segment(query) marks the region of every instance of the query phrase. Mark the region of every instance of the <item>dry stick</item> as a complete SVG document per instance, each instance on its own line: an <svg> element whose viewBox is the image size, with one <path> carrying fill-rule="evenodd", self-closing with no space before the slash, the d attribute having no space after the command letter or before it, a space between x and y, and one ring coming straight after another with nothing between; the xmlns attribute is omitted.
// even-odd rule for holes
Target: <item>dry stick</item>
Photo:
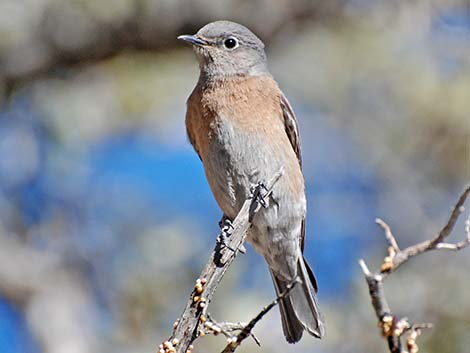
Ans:
<svg viewBox="0 0 470 353"><path fill-rule="evenodd" d="M233 353L241 345L242 341L251 335L251 332L255 325L276 305L285 297L286 297L293 288L300 280L296 280L289 284L283 292L273 301L262 309L259 314L255 317L245 326L243 328L239 334L230 341L222 352L223 353Z"/></svg>
<svg viewBox="0 0 470 353"><path fill-rule="evenodd" d="M399 252L400 250L397 242L390 228L384 221L379 218L378 217L375 221L376 223L384 229L385 237L394 251Z"/></svg>
<svg viewBox="0 0 470 353"><path fill-rule="evenodd" d="M223 250L217 245L201 274L181 316L175 323L173 334L168 341L164 342L160 347L160 351L168 353L172 352L183 353L191 351L190 346L194 340L198 337L198 328L203 311L207 310L207 306L210 302L220 281L236 256L236 253L245 240L246 233L251 224L252 219L263 203L269 200L272 189L275 184L284 173L284 169L282 168L264 185L258 184L254 189L251 196L245 201L241 209L232 224L232 229Z"/></svg>
<svg viewBox="0 0 470 353"><path fill-rule="evenodd" d="M451 233L460 215L464 210L463 206L470 192L470 185L467 185L462 193L453 209L448 221L439 233L434 238L400 250L397 242L389 226L382 219L377 219L376 223L383 228L387 242L389 243L389 255L385 258L380 270L381 271L371 272L363 259L359 259L359 263L365 276L374 310L382 329L382 333L388 342L390 352L395 353L400 353L405 352L402 348L401 337L405 332L410 331L407 341L407 348L410 353L417 352L418 347L415 341L419 335L421 329L431 327L431 324L424 324L412 325L408 323L407 319L399 319L393 316L386 298L383 285L383 280L400 266L413 257L428 251L435 250L459 250L467 247L470 243L470 216L466 223L465 230L466 236L464 240L456 243L446 243L444 241Z"/></svg>
<svg viewBox="0 0 470 353"><path fill-rule="evenodd" d="M203 329L206 334L211 334L218 335L219 333L223 334L226 338L228 343L232 341L232 340L236 339L236 335L232 333L236 331L240 331L244 330L248 323L242 322L236 322L238 323L230 322L215 322L207 313L207 317L208 321L204 325ZM253 332L250 332L250 334L253 339L258 346L261 346L259 339L255 336Z"/></svg>
<svg viewBox="0 0 470 353"><path fill-rule="evenodd" d="M460 215L464 210L463 206L470 192L470 185L467 185L459 198L459 199L454 207L447 223L438 234L435 238L417 244L406 248L402 250L398 250L395 256L393 257L392 270L396 269L410 258L425 252L432 250L459 250L465 247L470 243L470 239L468 236L463 240L454 244L443 242L451 233ZM382 271L385 273L389 273L393 271ZM394 238L391 232L389 234L394 240ZM385 226L385 222L381 221ZM385 231L388 227L386 225ZM380 224L380 219L378 223Z"/></svg>

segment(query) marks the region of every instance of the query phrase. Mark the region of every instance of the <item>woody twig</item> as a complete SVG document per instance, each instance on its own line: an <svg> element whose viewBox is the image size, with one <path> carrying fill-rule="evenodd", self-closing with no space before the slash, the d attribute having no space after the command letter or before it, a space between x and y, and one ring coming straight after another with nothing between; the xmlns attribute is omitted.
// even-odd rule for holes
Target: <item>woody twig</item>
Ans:
<svg viewBox="0 0 470 353"><path fill-rule="evenodd" d="M359 263L365 276L366 281L368 286L373 308L378 319L383 336L387 341L391 353L415 353L419 350L416 340L423 329L432 327L432 324L411 324L407 318L399 318L393 314L386 298L383 284L383 280L411 258L426 252L434 250L448 250L457 251L467 247L470 243L470 217L466 220L465 227L465 238L459 242L453 243L446 242L447 237L451 234L459 217L464 210L464 204L470 192L470 184L463 191L454 207L446 224L437 235L433 238L411 246L404 249L400 248L396 239L387 223L380 219L376 219L376 223L384 230L385 237L388 243L388 254L385 258L379 270L374 272L370 271L364 260L360 258ZM402 340L406 337L406 348L404 348Z"/></svg>
<svg viewBox="0 0 470 353"><path fill-rule="evenodd" d="M193 347L192 343L200 336L205 334L210 326L217 327L213 322L207 319L207 308L211 301L217 287L239 251L243 248L244 241L252 220L261 207L269 207L269 201L272 189L285 170L281 168L266 184L260 183L254 186L250 196L244 203L241 209L231 225L229 230L225 230L223 247L218 242L210 258L198 279L181 316L175 323L173 333L170 338L159 346L158 353L191 353ZM247 334L251 334L252 326ZM241 334L247 330L242 328Z"/></svg>

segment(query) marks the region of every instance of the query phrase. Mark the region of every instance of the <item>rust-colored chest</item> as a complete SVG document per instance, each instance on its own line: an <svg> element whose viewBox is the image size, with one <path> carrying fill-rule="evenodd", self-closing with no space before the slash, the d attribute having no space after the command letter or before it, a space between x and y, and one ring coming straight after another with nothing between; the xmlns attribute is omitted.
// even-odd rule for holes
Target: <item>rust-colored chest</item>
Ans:
<svg viewBox="0 0 470 353"><path fill-rule="evenodd" d="M246 133L253 133L262 138L284 133L280 100L280 91L273 78L266 76L245 78L233 78L206 85L199 83L194 90L188 100L188 109L186 117L186 124L188 136L195 149L203 160L211 142L219 136L221 126L229 123L233 128Z"/></svg>

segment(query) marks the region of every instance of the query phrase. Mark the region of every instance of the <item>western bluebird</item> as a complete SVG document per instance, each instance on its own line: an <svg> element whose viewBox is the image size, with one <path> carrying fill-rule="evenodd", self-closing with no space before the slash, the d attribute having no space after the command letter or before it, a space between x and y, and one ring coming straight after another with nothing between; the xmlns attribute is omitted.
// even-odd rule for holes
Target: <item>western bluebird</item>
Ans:
<svg viewBox="0 0 470 353"><path fill-rule="evenodd" d="M304 180L302 173L298 127L294 113L289 103L268 70L264 45L260 39L247 28L239 24L227 21L217 21L206 25L194 35L182 35L177 38L192 44L198 60L200 69L199 79L187 102L186 126L189 140L202 161L209 184L216 200L227 219L233 220L250 194L251 187L259 181L267 182L282 166L285 172L273 189L271 206L260 210L254 218L246 239L267 261L277 294L282 293L288 284L297 278L301 280L279 304L284 334L289 343L299 342L304 330L320 339L324 334L324 328L316 297L317 284L313 273L303 256L306 208Z"/></svg>

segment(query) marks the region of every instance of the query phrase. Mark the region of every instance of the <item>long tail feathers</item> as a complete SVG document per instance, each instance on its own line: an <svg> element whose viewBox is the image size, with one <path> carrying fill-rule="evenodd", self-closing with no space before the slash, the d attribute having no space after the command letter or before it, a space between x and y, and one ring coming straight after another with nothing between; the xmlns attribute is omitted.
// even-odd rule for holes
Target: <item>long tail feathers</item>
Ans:
<svg viewBox="0 0 470 353"><path fill-rule="evenodd" d="M316 296L317 286L313 272L303 257L300 257L298 264L298 276L302 283L296 284L287 297L282 300L279 305L281 316L283 329L286 339L290 343L295 343L299 341L302 336L304 330L316 337L321 339L324 335L324 327ZM289 282L281 279L272 273L275 288L278 295L285 291Z"/></svg>

